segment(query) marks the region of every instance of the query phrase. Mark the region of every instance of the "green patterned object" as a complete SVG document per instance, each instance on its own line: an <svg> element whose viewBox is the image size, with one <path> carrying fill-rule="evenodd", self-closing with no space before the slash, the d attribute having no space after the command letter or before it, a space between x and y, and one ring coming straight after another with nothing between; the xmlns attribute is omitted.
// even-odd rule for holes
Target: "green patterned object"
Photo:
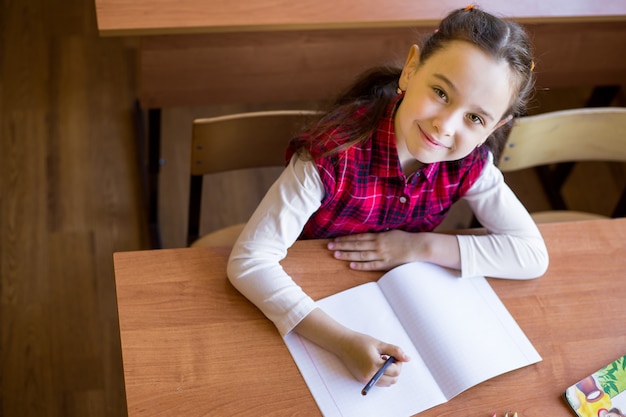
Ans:
<svg viewBox="0 0 626 417"><path fill-rule="evenodd" d="M596 374L597 378L602 388L611 398L626 390L626 355L625 355L600 370Z"/></svg>

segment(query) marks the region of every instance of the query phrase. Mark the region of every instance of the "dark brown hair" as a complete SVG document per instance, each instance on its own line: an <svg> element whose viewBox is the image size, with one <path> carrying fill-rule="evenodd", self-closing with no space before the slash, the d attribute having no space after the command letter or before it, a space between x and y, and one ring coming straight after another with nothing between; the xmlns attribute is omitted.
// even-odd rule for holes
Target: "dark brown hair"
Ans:
<svg viewBox="0 0 626 417"><path fill-rule="evenodd" d="M472 43L495 58L504 60L509 64L517 84L513 101L504 117L511 115L515 117L525 114L526 106L534 88L534 82L532 50L529 38L521 26L514 22L499 18L475 7L469 7L454 11L444 18L437 29L424 40L420 52L420 65L450 42L459 40ZM313 140L318 139L340 127L349 137L336 151L353 145L371 136L390 103L397 94L396 90L402 69L390 67L377 67L363 74L331 104L330 109L312 128L307 136ZM503 141L510 127L510 123L496 130L486 142L497 159ZM355 114L358 109L364 109L363 113Z"/></svg>

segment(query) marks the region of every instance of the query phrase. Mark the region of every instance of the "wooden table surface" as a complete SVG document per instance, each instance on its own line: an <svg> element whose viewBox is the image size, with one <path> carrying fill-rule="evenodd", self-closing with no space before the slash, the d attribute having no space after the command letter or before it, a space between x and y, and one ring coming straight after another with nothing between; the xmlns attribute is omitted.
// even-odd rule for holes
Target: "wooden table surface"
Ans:
<svg viewBox="0 0 626 417"><path fill-rule="evenodd" d="M229 248L186 248L116 253L114 257L121 339L129 417L150 416L293 416L319 415L319 411L280 336L271 323L227 282L225 271ZM445 404L423 412L419 416L491 416L495 411L516 410L521 417L548 416L573 416L560 397L565 388L626 353L626 327L623 323L626 312L626 218L585 222L540 225L551 257L550 267L542 278L526 281L489 279L490 283L543 358L542 362L497 377L471 388ZM300 241L292 248L283 263L286 270L316 299L379 277L381 273L349 271L345 264L332 258L321 241Z"/></svg>

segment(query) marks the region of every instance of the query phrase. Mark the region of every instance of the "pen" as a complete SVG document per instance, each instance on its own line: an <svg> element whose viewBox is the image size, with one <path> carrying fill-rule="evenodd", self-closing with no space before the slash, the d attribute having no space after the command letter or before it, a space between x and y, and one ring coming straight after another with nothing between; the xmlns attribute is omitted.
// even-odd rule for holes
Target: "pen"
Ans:
<svg viewBox="0 0 626 417"><path fill-rule="evenodd" d="M394 356L389 356L385 362L382 366L365 386L362 390L361 393L363 395L367 395L368 391L377 383L380 378L384 373L388 366L392 364L395 360Z"/></svg>

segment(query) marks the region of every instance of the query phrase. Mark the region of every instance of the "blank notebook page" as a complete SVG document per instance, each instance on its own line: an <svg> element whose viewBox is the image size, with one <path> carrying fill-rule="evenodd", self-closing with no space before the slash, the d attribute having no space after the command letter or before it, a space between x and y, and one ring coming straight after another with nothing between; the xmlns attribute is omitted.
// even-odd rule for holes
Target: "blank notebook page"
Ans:
<svg viewBox="0 0 626 417"><path fill-rule="evenodd" d="M452 271L428 263L410 263L386 273L377 283L364 284L318 301L318 305L332 317L347 327L400 347L411 357L411 361L404 363L399 381L390 388L375 387L365 396L360 395L364 384L357 382L337 357L296 334L286 335L285 341L320 409L325 416L354 416L377 415L409 416L447 401L464 390L494 376L540 361L540 357L483 276L459 279Z"/></svg>
<svg viewBox="0 0 626 417"><path fill-rule="evenodd" d="M285 341L323 415L328 417L333 416L408 416L446 401L429 371L382 294L376 283L369 283L319 301L318 305L345 326L400 346L411 357L411 361L403 364L402 373L398 383L389 388L373 387L366 396L361 395L364 384L357 382L340 360L334 355L294 333L287 335Z"/></svg>
<svg viewBox="0 0 626 417"><path fill-rule="evenodd" d="M413 341L448 400L470 387L495 376L541 360L539 355L484 277L459 278L453 271L428 263L414 263L392 270L378 282L403 323L407 332L414 336ZM394 285L386 285L392 281Z"/></svg>

